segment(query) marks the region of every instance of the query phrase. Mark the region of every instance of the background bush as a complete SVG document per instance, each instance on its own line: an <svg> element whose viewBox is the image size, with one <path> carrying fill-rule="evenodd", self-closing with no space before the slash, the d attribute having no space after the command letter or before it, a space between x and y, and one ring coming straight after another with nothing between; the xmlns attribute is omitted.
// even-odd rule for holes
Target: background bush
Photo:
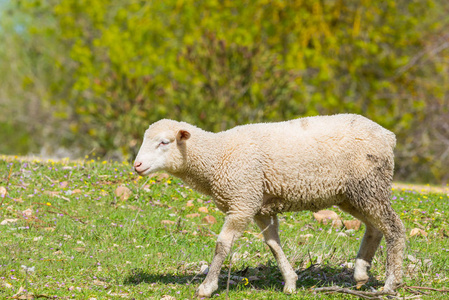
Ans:
<svg viewBox="0 0 449 300"><path fill-rule="evenodd" d="M209 130L216 131L251 122L278 121L304 116L349 112L363 114L398 134L396 177L401 180L446 183L449 179L449 69L449 3L444 0L331 1L327 0L313 1L219 1L209 0L197 1L167 0L163 1L109 0L23 0L3 2L0 23L0 74L1 78L0 103L0 138L8 142L0 144L0 152L18 154L33 152L55 155L60 148L69 149L63 154L82 155L94 150L98 155L110 157L118 155L131 160L139 146L142 134L149 124L161 118L169 118L187 121Z"/></svg>

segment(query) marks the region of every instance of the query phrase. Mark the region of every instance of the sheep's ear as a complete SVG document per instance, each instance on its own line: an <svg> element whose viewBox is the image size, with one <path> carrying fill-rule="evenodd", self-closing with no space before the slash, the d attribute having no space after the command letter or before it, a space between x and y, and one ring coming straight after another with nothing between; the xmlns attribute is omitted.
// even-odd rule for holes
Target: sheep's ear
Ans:
<svg viewBox="0 0 449 300"><path fill-rule="evenodd" d="M188 131L184 130L179 130L176 137L178 143L181 143L189 139L191 135Z"/></svg>

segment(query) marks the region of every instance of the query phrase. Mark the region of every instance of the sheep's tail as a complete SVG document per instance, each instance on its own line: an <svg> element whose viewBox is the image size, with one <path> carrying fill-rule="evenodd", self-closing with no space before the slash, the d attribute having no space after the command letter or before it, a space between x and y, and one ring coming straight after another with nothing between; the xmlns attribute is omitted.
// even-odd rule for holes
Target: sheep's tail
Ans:
<svg viewBox="0 0 449 300"><path fill-rule="evenodd" d="M388 130L386 130L387 134L386 137L387 135L387 140L389 145L390 145L392 149L394 149L396 145L396 135L392 132Z"/></svg>

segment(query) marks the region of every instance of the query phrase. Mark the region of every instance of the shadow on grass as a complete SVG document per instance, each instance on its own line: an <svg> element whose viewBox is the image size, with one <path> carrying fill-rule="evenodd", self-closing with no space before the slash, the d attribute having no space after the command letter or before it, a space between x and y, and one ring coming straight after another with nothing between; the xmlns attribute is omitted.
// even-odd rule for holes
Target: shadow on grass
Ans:
<svg viewBox="0 0 449 300"><path fill-rule="evenodd" d="M331 286L337 286L350 288L356 285L353 276L353 270L346 267L338 267L314 265L306 269L295 271L298 275L297 288L302 288L306 289ZM272 264L261 265L256 268L245 268L241 270L233 270L231 273L231 279L230 290L234 289L238 286L247 283L254 289L259 290L272 290L281 292L283 289L283 278L277 266ZM125 277L124 284L129 285L138 285L143 283L152 284L179 284L183 285L187 284L198 285L204 280L205 275L180 274L173 275L171 274L151 273L151 271L142 269L134 269ZM219 281L219 287L218 292L226 290L227 280L227 271L222 271ZM371 287L377 289L384 285L372 277L362 290L370 290ZM249 281L245 280L238 282L233 276L249 278Z"/></svg>
<svg viewBox="0 0 449 300"><path fill-rule="evenodd" d="M147 283L152 284L152 283L171 284L185 284L190 282L194 279L195 275L187 275L179 274L175 275L169 274L151 273L151 271L137 268L139 269L132 269L130 273L126 277L123 284L130 285L138 285L143 283ZM200 277L204 279L204 276Z"/></svg>

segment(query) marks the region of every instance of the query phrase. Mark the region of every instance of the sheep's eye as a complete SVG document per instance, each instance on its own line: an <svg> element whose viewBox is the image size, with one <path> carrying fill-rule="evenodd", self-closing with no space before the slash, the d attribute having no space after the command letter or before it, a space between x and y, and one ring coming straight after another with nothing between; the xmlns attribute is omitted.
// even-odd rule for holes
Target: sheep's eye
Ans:
<svg viewBox="0 0 449 300"><path fill-rule="evenodd" d="M161 141L159 145L167 145L170 143L167 141Z"/></svg>

